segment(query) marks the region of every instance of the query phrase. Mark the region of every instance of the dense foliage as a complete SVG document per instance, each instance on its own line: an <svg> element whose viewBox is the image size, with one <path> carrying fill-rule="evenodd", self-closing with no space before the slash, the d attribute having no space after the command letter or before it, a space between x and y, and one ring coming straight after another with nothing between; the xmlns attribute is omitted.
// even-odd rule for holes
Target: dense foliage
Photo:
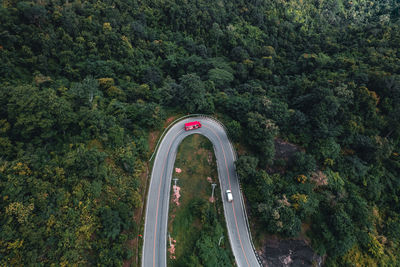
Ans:
<svg viewBox="0 0 400 267"><path fill-rule="evenodd" d="M226 230L221 222L224 222L222 207L217 207L221 204L214 205L207 202L203 199L195 198L189 202L190 209L188 211L186 222L190 222L194 219L200 219L201 226L200 230L192 226L192 229L188 229L186 230L192 239L196 240L192 247L190 246L187 248L188 254L181 257L173 261L171 265L179 267L180 266L206 267L221 266L232 266L233 255L230 250L229 241L222 238L227 236Z"/></svg>
<svg viewBox="0 0 400 267"><path fill-rule="evenodd" d="M253 216L259 217L270 232L288 236L298 235L303 223L309 224L312 243L317 252L328 255L327 264L351 264L355 258L361 266L388 266L397 264L400 244L400 54L400 6L397 1L335 0L304 1L240 0L158 1L154 0L76 1L51 0L33 1L3 0L0 12L0 265L33 264L94 264L119 265L131 256L125 242L135 230L131 213L141 205L137 188L143 162L147 157L147 133L164 119L167 107L176 107L185 112L221 113L225 117L233 139L246 145L252 152L238 161L239 176L246 181L245 191L249 198ZM274 160L274 139L278 135L302 148L288 161Z"/></svg>

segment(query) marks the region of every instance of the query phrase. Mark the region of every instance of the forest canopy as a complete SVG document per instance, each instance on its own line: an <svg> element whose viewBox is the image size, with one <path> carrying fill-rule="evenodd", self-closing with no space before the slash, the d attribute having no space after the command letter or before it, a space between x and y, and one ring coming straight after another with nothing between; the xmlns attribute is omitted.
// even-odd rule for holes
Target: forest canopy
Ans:
<svg viewBox="0 0 400 267"><path fill-rule="evenodd" d="M120 265L136 256L127 244L141 231L139 224L132 219L134 212L142 207L143 193L141 189L149 153L148 132L160 129L167 116L178 113L204 113L219 116L227 125L231 139L244 146L246 152L236 163L252 215L272 234L288 237L299 236L303 225L308 225L312 248L321 255L327 255L326 263L329 267L356 263L362 266L398 266L400 251L400 6L399 1L331 0L310 1L234 0L160 1L150 0L67 1L59 0L25 1L3 0L0 10L0 265ZM277 137L298 146L297 151L287 159L277 157L274 144Z"/></svg>

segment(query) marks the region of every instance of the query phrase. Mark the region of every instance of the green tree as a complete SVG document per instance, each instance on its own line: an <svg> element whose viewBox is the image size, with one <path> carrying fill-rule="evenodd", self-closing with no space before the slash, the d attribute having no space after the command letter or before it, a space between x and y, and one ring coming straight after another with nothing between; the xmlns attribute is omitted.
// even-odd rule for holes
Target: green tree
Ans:
<svg viewBox="0 0 400 267"><path fill-rule="evenodd" d="M278 132L278 128L272 120L267 119L258 113L248 113L247 116L248 143L252 146L252 148L260 154L264 163L272 162L275 153L274 144L274 138Z"/></svg>
<svg viewBox="0 0 400 267"><path fill-rule="evenodd" d="M181 87L179 87L178 95L180 102L185 108L188 112L192 113L199 112L205 112L207 113L212 112L213 105L211 101L206 97L206 93L204 83L200 78L200 77L195 74L188 74L180 77L180 83Z"/></svg>
<svg viewBox="0 0 400 267"><path fill-rule="evenodd" d="M217 88L221 88L228 87L231 82L232 82L234 77L233 77L232 73L229 72L223 69L215 68L208 71L208 73L209 79L214 82L214 83Z"/></svg>
<svg viewBox="0 0 400 267"><path fill-rule="evenodd" d="M14 138L24 141L31 141L37 143L61 137L67 130L76 115L72 111L70 103L63 98L59 97L54 90L49 88L41 90L36 87L26 85L13 88L11 91L7 106L7 114L12 127L11 131Z"/></svg>
<svg viewBox="0 0 400 267"><path fill-rule="evenodd" d="M242 135L242 128L239 122L232 120L226 124L226 128L228 129L228 134L230 138L232 138L233 141L236 142L240 140Z"/></svg>
<svg viewBox="0 0 400 267"><path fill-rule="evenodd" d="M244 183L249 182L255 179L257 175L257 171L258 159L254 157L248 156L241 156L235 163L237 173L241 181L246 182Z"/></svg>

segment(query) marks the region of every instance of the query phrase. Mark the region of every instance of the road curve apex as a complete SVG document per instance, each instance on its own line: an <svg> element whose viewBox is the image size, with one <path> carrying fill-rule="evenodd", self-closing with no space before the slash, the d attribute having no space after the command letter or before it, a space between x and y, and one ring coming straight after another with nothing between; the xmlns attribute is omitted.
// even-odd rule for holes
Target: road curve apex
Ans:
<svg viewBox="0 0 400 267"><path fill-rule="evenodd" d="M235 170L234 163L237 157L234 149L227 135L225 126L216 119L205 115L197 114L182 117L174 121L164 132L157 143L146 204L146 210L144 232L143 236L142 263L142 267L166 267L167 263L167 230L169 203L173 167L178 147L184 138L192 134L202 134L212 142L217 163L218 174L223 202L224 212L228 233L230 243L237 266L246 266L251 267L260 266L261 262L253 244L250 231L245 207L241 191L238 177ZM191 121L199 121L202 126L196 129L188 131L184 131L184 124ZM233 197L233 202L228 202L224 196L226 190L231 190Z"/></svg>

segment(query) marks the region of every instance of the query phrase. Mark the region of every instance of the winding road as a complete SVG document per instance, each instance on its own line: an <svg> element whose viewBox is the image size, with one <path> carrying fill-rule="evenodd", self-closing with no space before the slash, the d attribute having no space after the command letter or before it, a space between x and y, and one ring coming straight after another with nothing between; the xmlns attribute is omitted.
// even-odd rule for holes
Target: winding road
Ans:
<svg viewBox="0 0 400 267"><path fill-rule="evenodd" d="M169 202L171 191L171 182L174 164L178 147L182 140L189 135L197 133L205 136L212 142L217 161L218 174L220 181L224 210L230 243L235 259L237 266L252 267L260 266L253 248L251 239L246 222L247 219L234 164L235 158L235 154L223 127L216 120L206 117L192 117L180 121L173 125L165 135L160 144L154 161L150 184L147 201L142 258L142 267L167 267L167 229ZM190 121L201 121L202 127L198 129L189 131L184 131L184 124ZM229 203L226 199L225 191L229 189L232 191L233 201Z"/></svg>

